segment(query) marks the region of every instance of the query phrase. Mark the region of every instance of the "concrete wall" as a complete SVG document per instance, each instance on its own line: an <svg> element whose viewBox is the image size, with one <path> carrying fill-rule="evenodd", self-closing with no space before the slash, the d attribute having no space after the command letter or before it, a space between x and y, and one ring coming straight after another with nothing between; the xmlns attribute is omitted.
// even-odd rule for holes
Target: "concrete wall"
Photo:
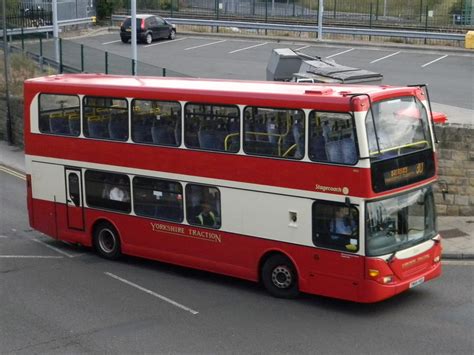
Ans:
<svg viewBox="0 0 474 355"><path fill-rule="evenodd" d="M460 216L474 216L474 126L462 125L448 125L436 127L437 136L440 142L438 146L439 168L439 180L447 184L448 188L448 192L444 199L439 183L435 187L435 197L439 215ZM23 99L12 97L11 102L12 120L14 144L23 148ZM4 97L0 97L0 139L6 140L6 102Z"/></svg>

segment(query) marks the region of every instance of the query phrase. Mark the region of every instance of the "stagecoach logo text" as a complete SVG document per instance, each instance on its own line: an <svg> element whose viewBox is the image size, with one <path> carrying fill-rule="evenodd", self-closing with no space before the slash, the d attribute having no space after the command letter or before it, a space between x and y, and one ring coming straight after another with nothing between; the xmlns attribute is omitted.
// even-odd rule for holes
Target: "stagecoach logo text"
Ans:
<svg viewBox="0 0 474 355"><path fill-rule="evenodd" d="M159 223L151 222L152 231L157 232L164 232L185 237L200 239L212 242L221 243L221 236L217 233L210 232L206 231L201 231L191 228L187 228L167 225Z"/></svg>
<svg viewBox="0 0 474 355"><path fill-rule="evenodd" d="M335 193L342 193L347 195L349 192L349 188L345 187L337 187L325 186L317 184L316 183L315 189L319 191Z"/></svg>

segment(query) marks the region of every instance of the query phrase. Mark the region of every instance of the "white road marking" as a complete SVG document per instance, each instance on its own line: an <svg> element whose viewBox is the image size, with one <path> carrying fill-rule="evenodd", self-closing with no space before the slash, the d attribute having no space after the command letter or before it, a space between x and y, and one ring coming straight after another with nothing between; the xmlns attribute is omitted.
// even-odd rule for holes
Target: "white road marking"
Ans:
<svg viewBox="0 0 474 355"><path fill-rule="evenodd" d="M44 242L37 239L32 239L33 241L41 244L48 248L49 248L57 252L70 258L74 257L74 255L72 255L57 248L47 244Z"/></svg>
<svg viewBox="0 0 474 355"><path fill-rule="evenodd" d="M235 53L249 49L255 48L261 46L268 44L268 42L263 42L265 43L262 43L255 45L239 49L229 52L229 54L231 54Z"/></svg>
<svg viewBox="0 0 474 355"><path fill-rule="evenodd" d="M26 258L45 259L61 259L65 257L61 256L46 256L28 255L0 255L0 258Z"/></svg>
<svg viewBox="0 0 474 355"><path fill-rule="evenodd" d="M106 275L111 277L122 282L138 289L146 293L158 298L175 306L188 312L189 312L194 315L200 313L196 311L183 305L176 302L166 297L156 293L143 287L129 281L120 277L109 272L105 272Z"/></svg>
<svg viewBox="0 0 474 355"><path fill-rule="evenodd" d="M448 265L465 266L474 266L474 260L472 259L462 259L456 260L452 259L446 260L447 259L442 259L442 264Z"/></svg>
<svg viewBox="0 0 474 355"><path fill-rule="evenodd" d="M26 180L26 175L23 174L14 170L8 168L0 165L0 171L2 171L8 174L24 180Z"/></svg>
<svg viewBox="0 0 474 355"><path fill-rule="evenodd" d="M187 39L189 37L183 37L173 40L158 42L153 44L145 45L144 48L146 48L159 45L171 43L175 43L175 42Z"/></svg>
<svg viewBox="0 0 474 355"><path fill-rule="evenodd" d="M402 52L400 51L393 53L389 55L379 58L370 62L371 64L388 58L396 55Z"/></svg>
<svg viewBox="0 0 474 355"><path fill-rule="evenodd" d="M354 50L354 48L350 48L350 49L334 54L326 57L327 58L331 58L342 54L347 53Z"/></svg>
<svg viewBox="0 0 474 355"><path fill-rule="evenodd" d="M310 45L306 45L306 46L294 49L296 51L302 50L308 48L312 46Z"/></svg>
<svg viewBox="0 0 474 355"><path fill-rule="evenodd" d="M219 40L221 41L217 41L201 45L191 47L183 49L186 51L186 50L190 50L203 47L212 45L220 43L227 41L228 40Z"/></svg>
<svg viewBox="0 0 474 355"><path fill-rule="evenodd" d="M443 55L445 56L442 56L436 59L422 65L421 67L423 68L434 63L443 59L449 56L447 55Z"/></svg>
<svg viewBox="0 0 474 355"><path fill-rule="evenodd" d="M0 234L0 239L7 239L8 237L9 236L1 235Z"/></svg>
<svg viewBox="0 0 474 355"><path fill-rule="evenodd" d="M117 40L113 41L102 43L102 45L106 45L114 43L121 42L121 40Z"/></svg>

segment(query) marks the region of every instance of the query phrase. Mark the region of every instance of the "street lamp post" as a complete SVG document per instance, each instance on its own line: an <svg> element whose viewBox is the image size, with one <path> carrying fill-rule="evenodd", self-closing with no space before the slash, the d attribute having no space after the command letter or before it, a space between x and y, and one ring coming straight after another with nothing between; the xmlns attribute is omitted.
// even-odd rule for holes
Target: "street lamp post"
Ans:
<svg viewBox="0 0 474 355"><path fill-rule="evenodd" d="M12 125L11 117L10 98L9 90L8 55L9 55L8 48L8 41L6 23L6 1L4 0L2 1L3 23L3 39L4 61L4 73L5 86L6 106L7 110L6 125L6 133L8 144L11 145L13 144Z"/></svg>
<svg viewBox="0 0 474 355"><path fill-rule="evenodd" d="M132 71L133 75L137 75L137 71L138 67L137 62L137 40L136 7L136 0L131 0L131 26L132 30L131 37L132 59L132 67L133 65Z"/></svg>

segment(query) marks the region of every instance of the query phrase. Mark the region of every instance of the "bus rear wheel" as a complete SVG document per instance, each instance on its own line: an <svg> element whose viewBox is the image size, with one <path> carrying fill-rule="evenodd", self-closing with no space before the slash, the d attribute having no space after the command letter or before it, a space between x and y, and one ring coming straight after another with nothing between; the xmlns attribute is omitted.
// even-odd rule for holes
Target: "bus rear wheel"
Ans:
<svg viewBox="0 0 474 355"><path fill-rule="evenodd" d="M295 267L289 259L282 255L275 255L266 260L262 268L261 277L263 285L272 296L280 298L295 298L299 293L298 282L298 278Z"/></svg>
<svg viewBox="0 0 474 355"><path fill-rule="evenodd" d="M110 223L106 222L102 222L98 224L94 230L94 246L99 255L107 259L111 260L115 260L121 256L121 248L119 236L117 231Z"/></svg>

